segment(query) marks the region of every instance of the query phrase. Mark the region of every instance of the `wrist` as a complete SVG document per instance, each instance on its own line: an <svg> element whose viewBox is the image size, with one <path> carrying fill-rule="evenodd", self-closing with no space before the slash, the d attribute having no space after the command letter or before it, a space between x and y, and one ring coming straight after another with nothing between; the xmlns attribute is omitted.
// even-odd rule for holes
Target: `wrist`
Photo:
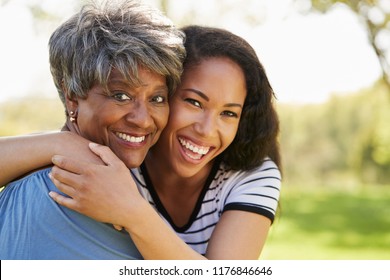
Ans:
<svg viewBox="0 0 390 280"><path fill-rule="evenodd" d="M71 143L72 142L72 138L71 138L73 133L72 133L69 131L60 131L62 132L57 132L52 135L52 139L50 139L51 144L48 145L52 147L51 149L52 153L51 152L51 157L54 155L59 154L63 154L66 150L67 144Z"/></svg>
<svg viewBox="0 0 390 280"><path fill-rule="evenodd" d="M151 216L156 215L157 214L153 207L144 198L139 195L138 202L134 204L135 200L129 203L133 204L127 212L121 212L128 214L124 214L124 221L123 226L127 232L131 234L140 235L144 232L145 226L150 222L152 222Z"/></svg>

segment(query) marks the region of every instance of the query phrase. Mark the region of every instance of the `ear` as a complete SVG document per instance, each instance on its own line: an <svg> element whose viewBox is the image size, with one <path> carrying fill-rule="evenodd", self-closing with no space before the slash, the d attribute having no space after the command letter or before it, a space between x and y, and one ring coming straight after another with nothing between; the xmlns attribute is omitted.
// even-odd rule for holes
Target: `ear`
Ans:
<svg viewBox="0 0 390 280"><path fill-rule="evenodd" d="M79 106L78 101L78 97L74 94L68 94L64 91L65 96L66 116L67 114L66 121L66 126L65 124L66 129L75 133L81 136L81 132L78 125L78 110Z"/></svg>
<svg viewBox="0 0 390 280"><path fill-rule="evenodd" d="M69 96L68 94L65 94L65 102L66 110L68 113L72 111L75 112L79 111L78 110L78 101L77 96L73 95Z"/></svg>
<svg viewBox="0 0 390 280"><path fill-rule="evenodd" d="M62 88L65 99L65 103L66 109L67 114L72 111L76 113L78 110L78 99L76 95L72 93L70 93L68 89L65 87L63 83L62 84Z"/></svg>

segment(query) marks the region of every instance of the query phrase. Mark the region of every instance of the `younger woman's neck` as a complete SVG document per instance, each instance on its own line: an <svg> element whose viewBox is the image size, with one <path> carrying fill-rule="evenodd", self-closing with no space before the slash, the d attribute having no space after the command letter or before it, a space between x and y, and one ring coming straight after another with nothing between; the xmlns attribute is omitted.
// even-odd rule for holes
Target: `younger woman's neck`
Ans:
<svg viewBox="0 0 390 280"><path fill-rule="evenodd" d="M199 173L191 177L182 177L175 173L167 162L169 159L157 155L151 152L149 152L145 160L145 164L154 189L163 208L168 213L169 217L175 226L182 227L189 223L191 217L198 202L201 198L202 190L204 190L208 176L211 170L207 167Z"/></svg>
<svg viewBox="0 0 390 280"><path fill-rule="evenodd" d="M153 152L149 152L145 160L145 164L149 174L149 176L155 189L159 192L172 191L175 189L179 192L195 191L203 188L206 181L211 170L212 163L210 163L210 168L206 168L200 172L191 177L182 177L172 171L169 164L167 164L167 160L165 157L161 157L157 154Z"/></svg>

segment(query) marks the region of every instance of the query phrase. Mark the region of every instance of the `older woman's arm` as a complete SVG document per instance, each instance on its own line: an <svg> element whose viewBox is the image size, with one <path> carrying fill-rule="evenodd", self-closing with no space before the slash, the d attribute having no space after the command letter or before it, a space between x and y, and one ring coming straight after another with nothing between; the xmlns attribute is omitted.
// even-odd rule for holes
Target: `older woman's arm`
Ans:
<svg viewBox="0 0 390 280"><path fill-rule="evenodd" d="M46 166L51 165L51 159L54 154L67 155L73 156L77 158L83 158L83 160L89 160L99 164L101 160L89 150L88 145L89 141L71 132L63 131L29 135L5 137L0 137L0 187L32 171Z"/></svg>

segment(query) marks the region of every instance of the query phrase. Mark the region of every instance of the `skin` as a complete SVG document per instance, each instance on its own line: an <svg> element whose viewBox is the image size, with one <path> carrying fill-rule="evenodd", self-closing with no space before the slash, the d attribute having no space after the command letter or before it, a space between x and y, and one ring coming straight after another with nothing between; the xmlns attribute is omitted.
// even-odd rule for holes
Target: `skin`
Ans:
<svg viewBox="0 0 390 280"><path fill-rule="evenodd" d="M199 66L185 70L181 84L171 102L171 112L168 124L157 144L152 149L145 160L153 183L162 202L175 224L180 226L188 222L200 192L210 171L213 160L229 146L236 134L242 109L246 95L244 74L238 65L226 58L212 58L203 61ZM145 259L258 259L271 223L266 217L249 212L233 210L224 212L211 237L205 258L184 243L165 223L147 201L142 198L125 165L106 147L95 145L90 145L91 150L103 160L105 165L98 165L58 155L53 158L52 180L60 190L72 197L70 199L51 191L50 196L60 204L80 212L100 221L122 226L127 230ZM198 148L198 153L183 146L183 140ZM200 156L199 148L203 150ZM246 230L236 230L242 228Z"/></svg>
<svg viewBox="0 0 390 280"><path fill-rule="evenodd" d="M147 156L146 163L153 183L160 198L177 226L182 226L187 223L203 186L212 167L213 160L230 145L236 134L242 109L246 95L245 79L241 68L229 59L217 59L213 58L187 70L182 77L182 84L175 94L171 101L171 113L168 124L156 145Z"/></svg>
<svg viewBox="0 0 390 280"><path fill-rule="evenodd" d="M159 75L141 67L139 73L139 77L142 84L138 87L131 86L117 70L113 69L107 86L108 92L103 86L99 84L94 85L90 90L86 99L66 98L66 106L69 111L77 112L77 122L71 122L71 130L75 130L81 136L94 142L110 147L113 152L130 168L139 166L143 161L151 146L155 144L167 122L169 113L168 98L168 89L166 85L165 77Z"/></svg>
<svg viewBox="0 0 390 280"><path fill-rule="evenodd" d="M0 142L0 152L6 160L0 161L0 186L5 185L11 181L27 174L39 167L52 165L51 159L54 154L65 155L97 164L102 164L101 159L89 151L88 143L92 141L109 147L115 152L128 168L138 167L143 161L149 149L156 142L167 122L169 113L169 108L167 100L168 94L165 77L141 68L139 72L141 86L133 88L114 68L108 82L108 91L99 84L94 85L89 91L86 99L72 98L66 98L66 110L76 112L76 122L67 121L64 127L67 131L15 137L1 137ZM125 135L136 137L134 143L121 139ZM122 133L120 138L117 133Z"/></svg>

